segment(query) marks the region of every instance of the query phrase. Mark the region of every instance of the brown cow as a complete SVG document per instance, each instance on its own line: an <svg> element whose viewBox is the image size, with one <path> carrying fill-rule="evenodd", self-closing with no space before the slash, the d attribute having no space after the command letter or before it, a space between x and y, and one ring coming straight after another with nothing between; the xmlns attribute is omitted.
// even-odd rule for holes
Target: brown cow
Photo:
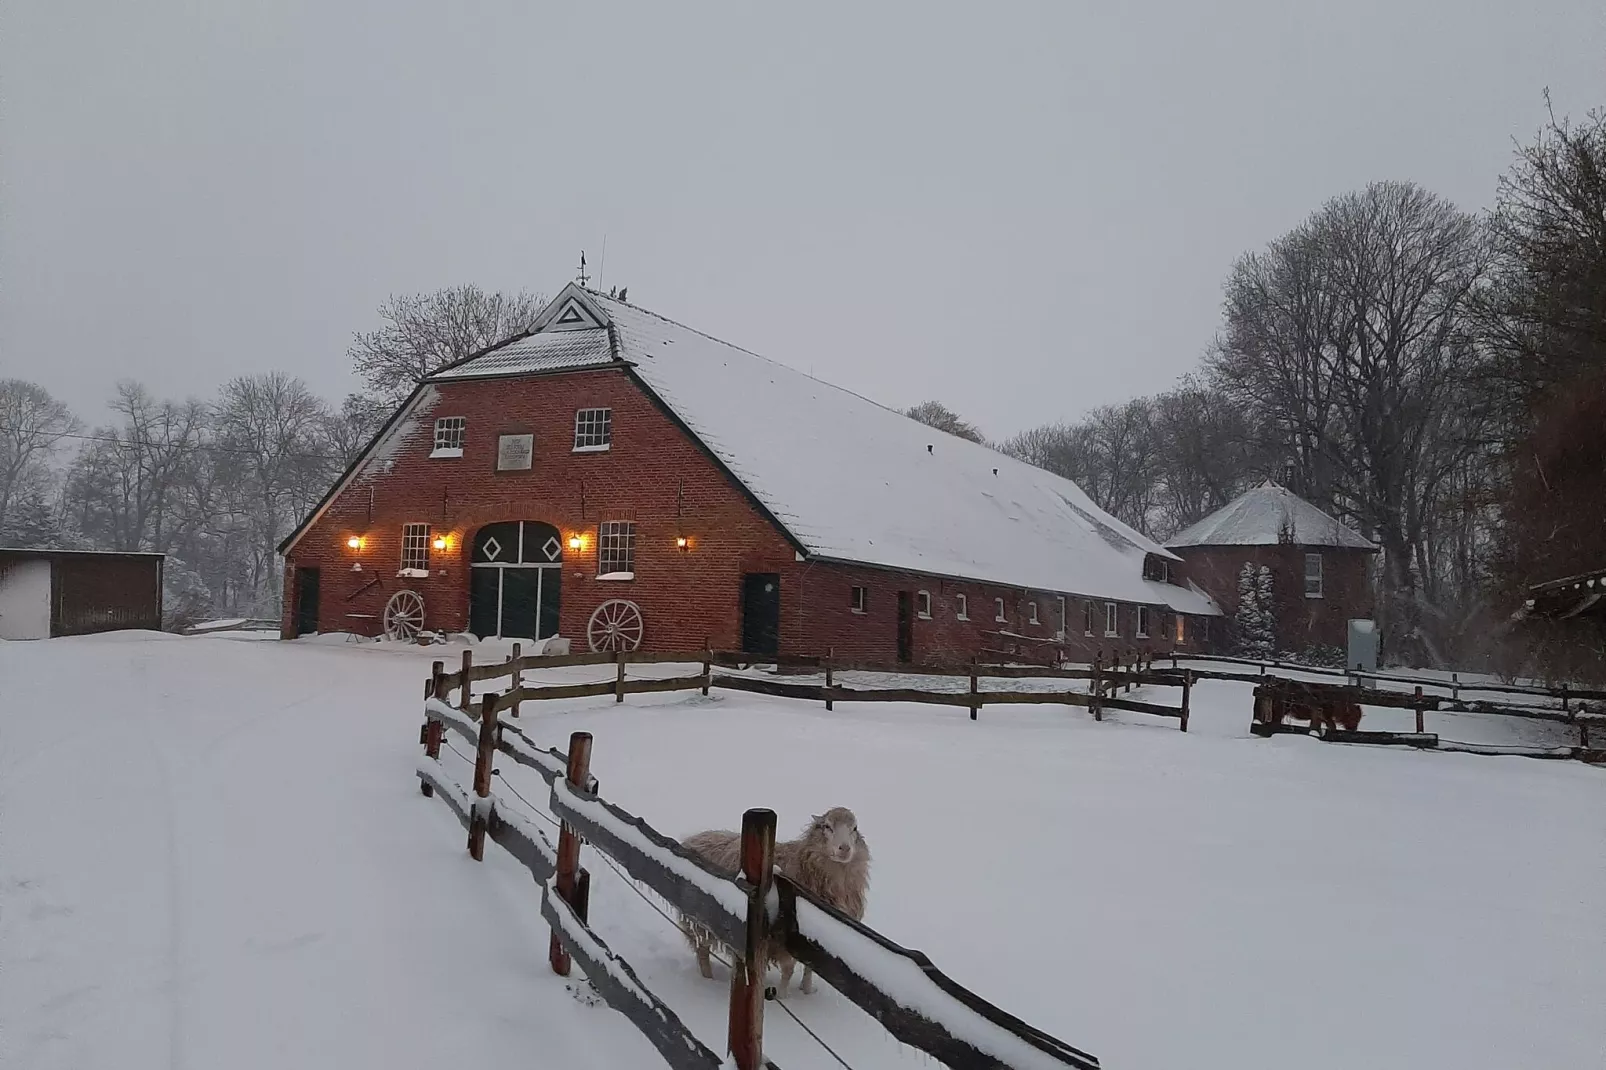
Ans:
<svg viewBox="0 0 1606 1070"><path fill-rule="evenodd" d="M1318 701L1307 698L1271 701L1271 721L1281 724L1285 720L1309 722L1313 730L1336 730L1341 728L1347 731L1357 731L1363 712L1358 704L1339 700Z"/></svg>

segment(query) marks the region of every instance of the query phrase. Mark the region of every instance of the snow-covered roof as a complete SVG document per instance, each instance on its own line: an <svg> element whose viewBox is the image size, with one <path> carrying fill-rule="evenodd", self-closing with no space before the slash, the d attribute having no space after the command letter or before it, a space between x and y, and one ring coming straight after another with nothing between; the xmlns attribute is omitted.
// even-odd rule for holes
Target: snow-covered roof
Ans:
<svg viewBox="0 0 1606 1070"><path fill-rule="evenodd" d="M1317 507L1269 480L1241 495L1225 506L1180 532L1166 543L1170 547L1253 545L1271 545L1286 541L1300 545L1375 550L1374 544Z"/></svg>
<svg viewBox="0 0 1606 1070"><path fill-rule="evenodd" d="M1143 579L1144 555L1176 556L1103 511L1073 482L979 445L939 432L865 398L627 303L569 285L538 319L535 334L440 372L433 380L538 373L576 353L592 354L591 364L625 361L811 556L1020 587L1167 606L1191 614L1220 612L1199 590Z"/></svg>

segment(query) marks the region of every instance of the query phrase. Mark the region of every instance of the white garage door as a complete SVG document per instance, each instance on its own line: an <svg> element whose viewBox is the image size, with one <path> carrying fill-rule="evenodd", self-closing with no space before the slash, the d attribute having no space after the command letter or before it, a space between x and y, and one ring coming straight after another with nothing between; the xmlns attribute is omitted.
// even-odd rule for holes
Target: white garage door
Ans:
<svg viewBox="0 0 1606 1070"><path fill-rule="evenodd" d="M0 639L32 639L49 638L50 632L51 564L45 559L19 561L0 566Z"/></svg>

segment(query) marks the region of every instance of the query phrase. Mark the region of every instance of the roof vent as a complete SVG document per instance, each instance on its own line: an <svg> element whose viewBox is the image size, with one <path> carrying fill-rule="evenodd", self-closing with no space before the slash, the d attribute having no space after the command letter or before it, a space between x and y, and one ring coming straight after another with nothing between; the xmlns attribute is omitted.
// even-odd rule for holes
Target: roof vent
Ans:
<svg viewBox="0 0 1606 1070"><path fill-rule="evenodd" d="M999 471L996 467L992 469L992 471L993 475L997 476Z"/></svg>
<svg viewBox="0 0 1606 1070"><path fill-rule="evenodd" d="M934 454L934 449L933 445L928 443L927 446L928 454Z"/></svg>

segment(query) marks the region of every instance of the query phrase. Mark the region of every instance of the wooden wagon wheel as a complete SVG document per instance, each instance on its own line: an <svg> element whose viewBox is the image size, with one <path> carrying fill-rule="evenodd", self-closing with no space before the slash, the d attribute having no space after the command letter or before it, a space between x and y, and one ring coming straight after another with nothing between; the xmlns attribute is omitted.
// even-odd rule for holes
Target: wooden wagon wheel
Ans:
<svg viewBox="0 0 1606 1070"><path fill-rule="evenodd" d="M424 621L424 600L421 594L409 589L402 589L391 596L384 609L382 616L383 629L386 637L393 640L414 641L422 629Z"/></svg>
<svg viewBox="0 0 1606 1070"><path fill-rule="evenodd" d="M634 650L640 647L644 633L644 621L639 607L633 602L622 599L611 599L601 604L592 614L588 624L587 633L590 650L597 652L613 652Z"/></svg>

